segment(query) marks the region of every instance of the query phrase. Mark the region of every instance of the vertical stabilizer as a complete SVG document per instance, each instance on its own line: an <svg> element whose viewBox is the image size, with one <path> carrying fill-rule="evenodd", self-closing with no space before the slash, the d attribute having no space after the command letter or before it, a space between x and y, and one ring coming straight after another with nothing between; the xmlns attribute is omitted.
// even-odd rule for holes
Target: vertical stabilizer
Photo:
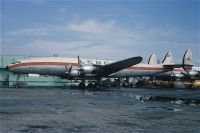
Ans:
<svg viewBox="0 0 200 133"><path fill-rule="evenodd" d="M166 53L164 60L163 58L162 64L173 64L173 60L171 52L167 52L167 55Z"/></svg>
<svg viewBox="0 0 200 133"><path fill-rule="evenodd" d="M148 62L148 64L152 65L156 65L157 63L157 59L155 54L152 54L149 59Z"/></svg>
<svg viewBox="0 0 200 133"><path fill-rule="evenodd" d="M192 53L190 49L186 50L186 51L183 57L183 65L192 65Z"/></svg>
<svg viewBox="0 0 200 133"><path fill-rule="evenodd" d="M192 68L193 64L192 63L192 53L190 49L186 50L186 51L183 57L183 62L182 60L183 67L186 72L189 72Z"/></svg>

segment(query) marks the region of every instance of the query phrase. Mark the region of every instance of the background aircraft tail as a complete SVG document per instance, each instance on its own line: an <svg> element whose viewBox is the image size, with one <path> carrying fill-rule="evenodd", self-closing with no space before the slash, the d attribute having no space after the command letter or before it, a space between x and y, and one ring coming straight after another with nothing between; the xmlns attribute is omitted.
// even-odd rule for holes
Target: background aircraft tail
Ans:
<svg viewBox="0 0 200 133"><path fill-rule="evenodd" d="M192 69L193 64L192 63L192 54L190 49L188 49L184 54L182 64L174 64L172 58L171 52L168 52L165 57L162 63L164 64L162 65L166 68L165 69L169 70L169 69L173 70L173 68L178 68L183 67L183 68L187 73L191 71Z"/></svg>
<svg viewBox="0 0 200 133"><path fill-rule="evenodd" d="M162 64L173 64L173 60L171 52L167 52L167 55L166 53L164 60L163 58Z"/></svg>
<svg viewBox="0 0 200 133"><path fill-rule="evenodd" d="M190 49L186 50L186 52L184 54L182 64L185 71L187 72L191 71L193 65L192 62L192 53Z"/></svg>
<svg viewBox="0 0 200 133"><path fill-rule="evenodd" d="M150 65L156 65L157 63L157 59L155 55L156 54L152 54L149 58L148 63Z"/></svg>

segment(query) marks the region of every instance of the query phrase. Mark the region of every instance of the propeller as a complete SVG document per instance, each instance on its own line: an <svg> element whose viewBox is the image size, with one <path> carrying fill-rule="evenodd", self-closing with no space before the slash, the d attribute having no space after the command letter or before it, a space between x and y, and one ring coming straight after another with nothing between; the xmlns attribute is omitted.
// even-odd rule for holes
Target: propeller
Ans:
<svg viewBox="0 0 200 133"><path fill-rule="evenodd" d="M67 72L65 72L69 74L71 72L72 68L72 66L70 66L68 70L67 66L65 66Z"/></svg>

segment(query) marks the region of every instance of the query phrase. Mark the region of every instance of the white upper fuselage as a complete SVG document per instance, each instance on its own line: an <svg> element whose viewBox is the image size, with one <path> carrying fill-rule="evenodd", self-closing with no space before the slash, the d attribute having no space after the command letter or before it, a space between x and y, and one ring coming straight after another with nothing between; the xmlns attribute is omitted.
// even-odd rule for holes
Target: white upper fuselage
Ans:
<svg viewBox="0 0 200 133"><path fill-rule="evenodd" d="M8 65L9 72L10 71L11 71L15 73L24 74L34 74L47 75L60 76L64 76L66 73L70 68L70 67L74 68L78 68L79 67L78 60L77 58L70 58L52 57L49 57L45 58L36 58L20 60L13 64ZM140 64L138 64L128 68L109 75L109 77L119 78L128 77L145 76L149 76L165 72L164 68L162 64L156 65ZM103 65L108 64L112 62L116 62L113 60L105 60L87 59L80 59L80 61L82 65L89 64Z"/></svg>

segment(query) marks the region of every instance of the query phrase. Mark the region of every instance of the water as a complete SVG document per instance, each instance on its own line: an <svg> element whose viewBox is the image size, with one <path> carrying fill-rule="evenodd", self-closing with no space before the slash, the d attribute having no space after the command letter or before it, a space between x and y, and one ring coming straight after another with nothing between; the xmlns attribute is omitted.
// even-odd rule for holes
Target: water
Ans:
<svg viewBox="0 0 200 133"><path fill-rule="evenodd" d="M34 133L32 132L42 133L46 132L51 133L66 133L75 132L91 133L95 132L102 133L115 133L148 132L152 133L159 132L165 133L174 132L185 132L200 133L200 90L175 90L131 89L119 89L111 88L100 91L84 91L75 89L49 88L21 88L17 89L13 88L0 88L0 133Z"/></svg>

